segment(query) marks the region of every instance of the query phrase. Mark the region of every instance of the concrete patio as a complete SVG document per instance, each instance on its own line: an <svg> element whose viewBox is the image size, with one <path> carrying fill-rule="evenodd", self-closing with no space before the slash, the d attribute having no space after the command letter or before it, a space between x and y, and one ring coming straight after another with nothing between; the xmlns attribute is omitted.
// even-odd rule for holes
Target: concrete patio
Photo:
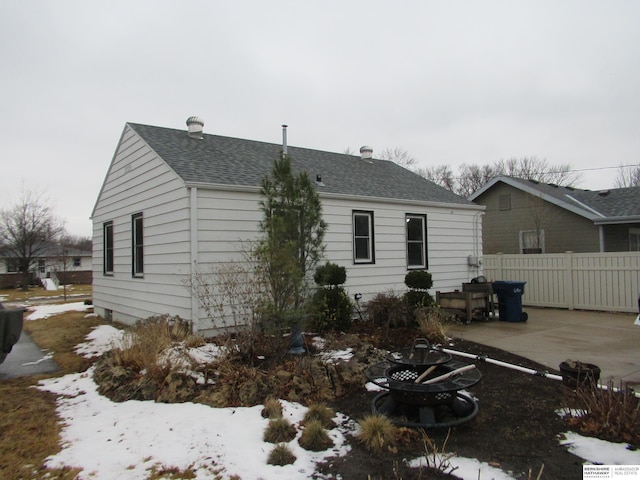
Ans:
<svg viewBox="0 0 640 480"><path fill-rule="evenodd" d="M450 336L496 347L527 358L542 364L554 370L558 370L560 362L569 359L597 365L601 370L601 383L613 380L615 387L621 382L640 391L640 326L634 326L635 314L534 308L526 307L522 310L528 313L528 321L524 323L508 322L496 320L482 321L474 321L469 325L457 324L448 331Z"/></svg>

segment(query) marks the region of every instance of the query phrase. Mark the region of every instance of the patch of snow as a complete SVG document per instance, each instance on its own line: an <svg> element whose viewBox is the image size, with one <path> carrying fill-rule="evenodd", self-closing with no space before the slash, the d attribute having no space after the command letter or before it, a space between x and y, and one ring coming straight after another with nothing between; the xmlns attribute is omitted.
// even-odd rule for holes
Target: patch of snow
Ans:
<svg viewBox="0 0 640 480"><path fill-rule="evenodd" d="M87 342L77 345L75 348L76 353L87 358L99 357L105 352L110 350L120 342L121 342L124 335L124 331L115 328L109 325L101 325L96 327L85 337Z"/></svg>
<svg viewBox="0 0 640 480"><path fill-rule="evenodd" d="M463 480L491 479L496 480L516 480L514 477L500 469L492 466L485 462L481 462L475 459L460 457L446 455L446 461L448 461L451 467L456 469L452 473ZM424 457L420 457L409 462L408 465L413 468L426 467L426 461ZM440 463L441 459L435 459L435 464Z"/></svg>
<svg viewBox="0 0 640 480"><path fill-rule="evenodd" d="M353 356L353 348L348 348L344 350L337 350L333 351L323 352L319 354L323 361L327 363L337 363L342 361L346 362L350 360Z"/></svg>
<svg viewBox="0 0 640 480"><path fill-rule="evenodd" d="M57 411L64 425L61 433L62 451L46 459L46 465L52 468L68 466L83 468L79 478L105 480L125 478L134 480L147 478L152 467L158 465L182 469L193 468L198 479L208 479L223 471L223 479L233 475L243 478L281 479L300 480L310 478L315 470L316 464L331 456L345 456L349 450L343 431L343 427L334 428L329 433L335 446L323 452L309 452L298 445L297 438L287 444L297 459L293 465L273 466L267 464L267 458L274 445L263 441L262 436L269 421L261 416L262 406L230 408L213 408L196 403L166 404L149 401L131 401L115 403L98 394L96 385L92 378L93 367L86 372L41 381L39 388L59 395ZM294 424L299 424L307 409L299 404L282 401L284 417Z"/></svg>
<svg viewBox="0 0 640 480"><path fill-rule="evenodd" d="M50 278L46 278L41 280L45 290L50 291L58 290L58 287L55 282Z"/></svg>
<svg viewBox="0 0 640 480"><path fill-rule="evenodd" d="M91 305L85 305L84 302L75 302L71 303L50 305L44 305L34 306L29 308L30 312L28 316L25 317L25 320L34 320L41 319L69 311L85 311L94 307Z"/></svg>
<svg viewBox="0 0 640 480"><path fill-rule="evenodd" d="M573 432L566 432L561 436L560 444L566 446L570 452L590 463L609 465L640 465L640 450L630 450L628 444L624 443L615 443L606 441L591 437L586 437Z"/></svg>

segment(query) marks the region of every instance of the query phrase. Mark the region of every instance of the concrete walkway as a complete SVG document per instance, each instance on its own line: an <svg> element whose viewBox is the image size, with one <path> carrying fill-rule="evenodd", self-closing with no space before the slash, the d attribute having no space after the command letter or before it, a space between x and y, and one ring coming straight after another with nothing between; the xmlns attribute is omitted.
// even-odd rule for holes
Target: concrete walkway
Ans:
<svg viewBox="0 0 640 480"><path fill-rule="evenodd" d="M495 320L483 321L473 321L470 325L457 324L448 331L450 336L467 340L502 349L540 363L554 370L558 370L560 362L569 359L597 365L601 370L601 383L613 380L615 386L619 386L620 382L640 391L640 326L633 325L636 315L632 314L534 308L525 307L524 311L528 313L528 322L518 323Z"/></svg>
<svg viewBox="0 0 640 480"><path fill-rule="evenodd" d="M52 356L45 353L35 344L27 333L23 330L19 340L13 347L12 351L8 354L5 360L0 366L0 380L37 374L50 373L59 370L59 366L52 358Z"/></svg>

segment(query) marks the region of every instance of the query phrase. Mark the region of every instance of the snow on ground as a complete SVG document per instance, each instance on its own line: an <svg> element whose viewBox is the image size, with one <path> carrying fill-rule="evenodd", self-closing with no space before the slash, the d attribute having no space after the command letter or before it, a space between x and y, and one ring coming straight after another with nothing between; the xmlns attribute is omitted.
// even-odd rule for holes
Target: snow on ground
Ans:
<svg viewBox="0 0 640 480"><path fill-rule="evenodd" d="M25 318L25 320L34 320L46 318L50 316L55 315L69 311L85 311L94 307L91 305L85 305L84 302L75 302L71 303L57 304L48 305L44 305L29 307L30 312Z"/></svg>
<svg viewBox="0 0 640 480"><path fill-rule="evenodd" d="M224 479L234 475L249 479L306 479L311 477L317 463L330 456L349 454L345 436L357 432L357 423L337 413L337 427L329 433L336 446L324 452L309 452L300 447L296 439L287 444L297 458L294 464L286 466L272 466L265 463L273 445L261 440L268 421L261 416L262 406L234 408L214 408L196 403L166 404L149 401L130 401L117 404L98 394L91 369L85 372L41 381L39 388L58 394L58 413L62 420L62 450L46 459L49 467L73 466L83 470L80 477L101 480L125 478L134 480L146 478L154 466L175 467L182 469L193 468L199 479L207 479L219 473ZM628 450L626 444L614 444L568 432L560 442L587 463L640 465L640 452ZM496 480L513 480L511 474L474 459L453 456L448 459L457 476L465 480L492 478ZM94 329L87 337L87 341L77 347L77 352L91 358L100 355L122 339L123 332L106 324ZM285 418L298 425L307 409L299 404L282 401ZM62 306L34 307L33 318L43 318L64 311ZM217 354L217 346L206 345L189 352L200 359L209 359ZM409 461L417 468L425 464L425 457ZM66 304L66 309L83 310L84 304ZM348 358L350 352L343 351L327 358Z"/></svg>

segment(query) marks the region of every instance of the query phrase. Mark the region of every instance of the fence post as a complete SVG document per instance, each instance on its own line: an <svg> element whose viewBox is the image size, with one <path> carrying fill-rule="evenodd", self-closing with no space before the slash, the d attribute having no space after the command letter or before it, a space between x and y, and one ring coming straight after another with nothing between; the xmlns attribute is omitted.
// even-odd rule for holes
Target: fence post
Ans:
<svg viewBox="0 0 640 480"><path fill-rule="evenodd" d="M573 251L566 251L564 257L565 267L564 282L565 286L566 304L569 310L574 310L574 296L573 273Z"/></svg>

